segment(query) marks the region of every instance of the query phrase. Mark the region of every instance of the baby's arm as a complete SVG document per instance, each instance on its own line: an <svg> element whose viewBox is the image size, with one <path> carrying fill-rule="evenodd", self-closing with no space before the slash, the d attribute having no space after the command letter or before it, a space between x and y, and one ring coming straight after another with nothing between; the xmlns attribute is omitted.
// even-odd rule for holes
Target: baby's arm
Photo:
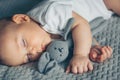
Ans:
<svg viewBox="0 0 120 80"><path fill-rule="evenodd" d="M76 74L77 73L81 73L89 71L87 70L92 70L93 68L93 66L89 59L88 55L90 51L92 41L92 37L89 24L87 21L80 16L74 12L73 11L73 16L75 20L75 22L72 28L72 35L74 43L74 47L73 56L66 70L67 73L72 72Z"/></svg>

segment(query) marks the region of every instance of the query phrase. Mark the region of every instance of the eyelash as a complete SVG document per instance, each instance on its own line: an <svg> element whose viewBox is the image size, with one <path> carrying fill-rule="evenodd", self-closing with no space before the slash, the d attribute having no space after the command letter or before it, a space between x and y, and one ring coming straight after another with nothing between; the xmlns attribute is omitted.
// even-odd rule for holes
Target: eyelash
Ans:
<svg viewBox="0 0 120 80"><path fill-rule="evenodd" d="M23 38L22 41L24 48L28 47L27 46L27 44L25 40ZM29 54L27 54L27 62L31 62L31 55Z"/></svg>
<svg viewBox="0 0 120 80"><path fill-rule="evenodd" d="M26 42L23 38L22 40L24 48L25 47L27 46Z"/></svg>

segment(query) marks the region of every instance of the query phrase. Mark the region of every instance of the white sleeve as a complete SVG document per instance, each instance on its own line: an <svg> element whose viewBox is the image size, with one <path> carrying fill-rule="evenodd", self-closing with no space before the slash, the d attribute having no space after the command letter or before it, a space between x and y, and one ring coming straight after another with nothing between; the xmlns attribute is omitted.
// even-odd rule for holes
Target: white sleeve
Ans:
<svg viewBox="0 0 120 80"><path fill-rule="evenodd" d="M42 24L43 27L47 32L55 34L59 34L61 35L65 33L63 33L66 23L67 25L67 21L72 17L72 2L68 0L62 0L58 1L53 0L49 1L44 1L44 2L37 5L38 6L32 9L32 10L27 13L31 18L38 22Z"/></svg>

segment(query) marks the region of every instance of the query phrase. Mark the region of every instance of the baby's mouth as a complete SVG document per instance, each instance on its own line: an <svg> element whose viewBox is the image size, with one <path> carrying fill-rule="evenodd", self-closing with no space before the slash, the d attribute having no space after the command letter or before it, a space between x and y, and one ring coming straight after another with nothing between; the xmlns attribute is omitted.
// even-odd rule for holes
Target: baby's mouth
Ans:
<svg viewBox="0 0 120 80"><path fill-rule="evenodd" d="M45 49L45 47L42 47L42 51L46 50Z"/></svg>

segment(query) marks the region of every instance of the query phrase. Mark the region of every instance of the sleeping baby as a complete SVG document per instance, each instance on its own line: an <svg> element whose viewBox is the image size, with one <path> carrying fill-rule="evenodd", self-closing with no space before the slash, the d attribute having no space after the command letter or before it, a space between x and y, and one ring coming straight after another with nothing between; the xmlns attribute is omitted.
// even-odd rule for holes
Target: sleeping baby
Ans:
<svg viewBox="0 0 120 80"><path fill-rule="evenodd" d="M65 26L70 18L74 18L75 20L71 28L72 36L74 44L73 56L66 70L66 74L67 73L71 72L76 74L86 72L90 70L93 70L93 65L88 57L90 52L91 52L95 54L99 53L101 54L99 58L95 61L99 61L102 62L106 59L110 57L112 53L112 49L110 46L106 46L96 45L93 47L91 47L92 43L92 36L90 28L89 21L90 21L97 17L101 16L107 19L114 13L110 11L113 11L118 14L120 14L120 1L118 0L72 0L74 1L64 0L59 1L53 0L42 0L44 1L40 3L32 9L26 14L14 14L11 18L7 18L0 21L0 62L7 65L11 66L15 66L23 64L28 62L37 60L40 57L41 53L45 51L47 47L51 42L52 40L57 39L63 39L64 32ZM80 3L81 5L77 4Z"/></svg>

